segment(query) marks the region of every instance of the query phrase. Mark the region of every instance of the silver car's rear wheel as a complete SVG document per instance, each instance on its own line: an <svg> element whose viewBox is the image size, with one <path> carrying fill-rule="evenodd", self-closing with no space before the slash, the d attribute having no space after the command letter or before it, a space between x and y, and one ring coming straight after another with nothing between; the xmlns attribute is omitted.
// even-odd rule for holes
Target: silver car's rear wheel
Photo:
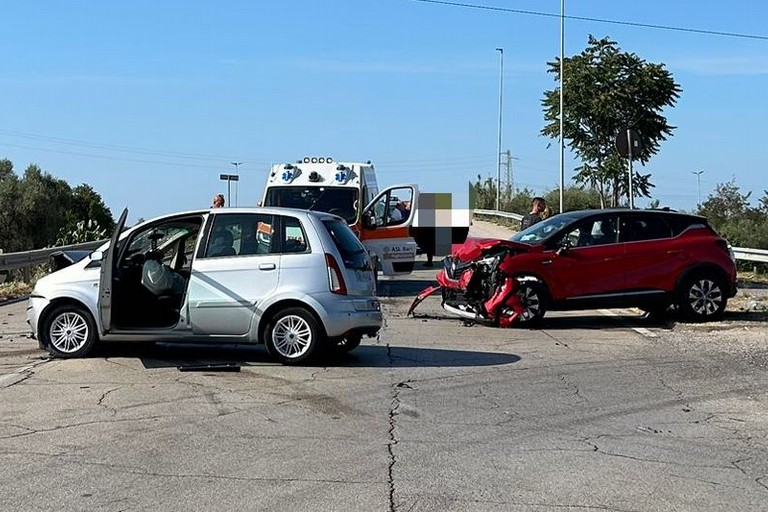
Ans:
<svg viewBox="0 0 768 512"><path fill-rule="evenodd" d="M313 355L320 343L323 333L313 315L303 308L289 308L278 313L272 320L267 329L266 341L269 352L281 362L285 364L299 363L307 360Z"/></svg>
<svg viewBox="0 0 768 512"><path fill-rule="evenodd" d="M41 334L43 343L52 355L65 358L82 357L88 354L96 341L96 329L90 314L80 306L72 304L65 304L57 307L46 316Z"/></svg>

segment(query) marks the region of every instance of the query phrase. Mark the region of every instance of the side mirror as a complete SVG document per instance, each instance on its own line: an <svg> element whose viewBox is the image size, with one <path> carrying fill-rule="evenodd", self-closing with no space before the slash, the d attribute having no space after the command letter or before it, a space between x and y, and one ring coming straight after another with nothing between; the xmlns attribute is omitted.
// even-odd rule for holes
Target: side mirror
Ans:
<svg viewBox="0 0 768 512"><path fill-rule="evenodd" d="M570 239L566 234L566 237L565 235L561 241L560 240L559 246L556 252L557 255L561 255L567 253L568 251L572 246L572 244Z"/></svg>
<svg viewBox="0 0 768 512"><path fill-rule="evenodd" d="M363 217L363 224L365 228L370 229L375 229L376 227L376 222L375 217L371 214L365 214Z"/></svg>
<svg viewBox="0 0 768 512"><path fill-rule="evenodd" d="M104 258L104 253L101 251L93 251L89 256L90 260L93 261L100 261Z"/></svg>

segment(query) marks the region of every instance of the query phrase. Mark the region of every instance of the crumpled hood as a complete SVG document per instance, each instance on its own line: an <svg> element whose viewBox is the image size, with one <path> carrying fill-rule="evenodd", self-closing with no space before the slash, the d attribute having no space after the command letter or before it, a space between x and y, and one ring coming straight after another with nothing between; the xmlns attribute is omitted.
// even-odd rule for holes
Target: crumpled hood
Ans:
<svg viewBox="0 0 768 512"><path fill-rule="evenodd" d="M461 261L472 261L480 258L485 251L496 246L506 246L522 252L526 252L530 250L530 246L526 244L503 239L491 238L482 238L468 237L462 245L454 248L453 256Z"/></svg>

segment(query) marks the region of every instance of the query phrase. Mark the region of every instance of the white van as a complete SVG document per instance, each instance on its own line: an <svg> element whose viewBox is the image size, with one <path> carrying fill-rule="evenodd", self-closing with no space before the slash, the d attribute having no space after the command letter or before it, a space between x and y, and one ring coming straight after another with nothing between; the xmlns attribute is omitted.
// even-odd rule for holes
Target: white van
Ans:
<svg viewBox="0 0 768 512"><path fill-rule="evenodd" d="M296 162L273 165L270 171L261 205L267 207L285 207L328 212L342 217L358 236L370 253L377 258L385 275L405 274L413 272L417 246L410 232L418 204L418 187L414 184L395 185L379 191L374 165L369 162L337 162L331 157L306 157Z"/></svg>

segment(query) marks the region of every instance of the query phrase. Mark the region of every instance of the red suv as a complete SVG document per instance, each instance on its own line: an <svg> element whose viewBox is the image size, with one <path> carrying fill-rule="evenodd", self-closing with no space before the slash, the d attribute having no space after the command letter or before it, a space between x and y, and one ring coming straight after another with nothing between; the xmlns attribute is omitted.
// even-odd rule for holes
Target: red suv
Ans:
<svg viewBox="0 0 768 512"><path fill-rule="evenodd" d="M445 309L462 317L501 326L540 320L547 310L569 310L636 306L651 313L661 313L674 305L686 320L698 322L717 319L722 315L728 299L736 294L736 275L735 260L727 242L714 231L703 217L664 210L605 209L568 212L551 217L517 233L508 240L470 238L444 261L444 266L437 276L439 284L423 291L412 304L409 314L428 295L441 290Z"/></svg>

